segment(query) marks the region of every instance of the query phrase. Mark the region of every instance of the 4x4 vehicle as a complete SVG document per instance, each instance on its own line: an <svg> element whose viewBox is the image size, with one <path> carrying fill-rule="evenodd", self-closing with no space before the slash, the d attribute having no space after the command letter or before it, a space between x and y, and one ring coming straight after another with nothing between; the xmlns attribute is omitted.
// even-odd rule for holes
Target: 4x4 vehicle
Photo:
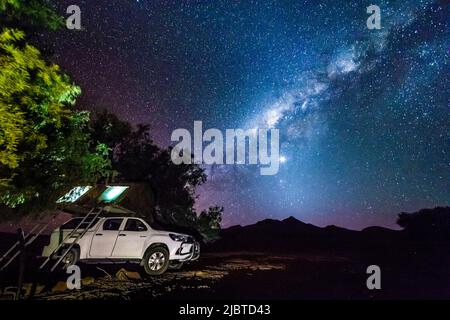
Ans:
<svg viewBox="0 0 450 320"><path fill-rule="evenodd" d="M163 273L169 268L181 268L184 262L198 260L200 252L200 247L193 237L188 235L152 229L148 223L142 219L133 217L100 217L91 223L87 221L77 228L84 218L73 218L51 233L49 245L44 247L42 256L58 259L83 231L87 226L92 225L64 257L63 262L66 267L75 264L79 261L86 263L114 263L139 262L149 275L158 275ZM64 243L59 250L55 251L62 242Z"/></svg>

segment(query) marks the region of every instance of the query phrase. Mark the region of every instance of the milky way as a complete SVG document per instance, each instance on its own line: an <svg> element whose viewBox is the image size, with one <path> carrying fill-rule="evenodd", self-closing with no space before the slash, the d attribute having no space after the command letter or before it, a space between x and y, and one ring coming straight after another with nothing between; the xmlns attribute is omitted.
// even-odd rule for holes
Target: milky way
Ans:
<svg viewBox="0 0 450 320"><path fill-rule="evenodd" d="M177 128L192 129L194 120L201 120L208 129L271 127L280 129L282 161L279 174L273 176L261 176L257 167L239 165L205 167L210 181L199 189L198 208L217 204L225 206L224 225L251 223L264 218L284 218L292 215L302 220L320 225L334 224L355 228L376 224L394 227L397 212L450 204L450 60L450 27L448 1L215 1L60 1L59 10L77 2L82 11L83 31L62 31L55 35L45 35L53 45L53 58L83 89L79 107L95 110L105 108L132 123L150 123L155 141L164 146L170 145L170 133ZM371 3L381 7L381 30L368 30L366 9Z"/></svg>

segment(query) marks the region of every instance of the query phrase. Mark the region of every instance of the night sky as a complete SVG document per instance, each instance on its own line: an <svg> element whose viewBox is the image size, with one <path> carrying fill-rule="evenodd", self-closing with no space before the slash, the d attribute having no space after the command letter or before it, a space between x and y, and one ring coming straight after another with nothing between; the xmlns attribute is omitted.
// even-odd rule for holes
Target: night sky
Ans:
<svg viewBox="0 0 450 320"><path fill-rule="evenodd" d="M53 61L59 64L84 91L77 106L89 110L106 109L133 123L151 124L153 138L161 146L169 146L171 132L178 127L193 130L193 120L202 120L204 128L248 128L272 126L281 130L281 154L285 160L276 176L261 176L258 167L241 165L205 167L210 180L199 190L198 208L218 204L225 207L224 225L252 223L265 218L281 219L292 215L301 220L323 226L331 224L357 229L371 225L395 226L396 213L450 204L450 22L448 1L316 1L238 1L71 0L58 1L61 14L69 4L78 4L82 11L82 31L64 31L48 36L54 45ZM366 7L373 3L381 7L381 30L368 30Z"/></svg>

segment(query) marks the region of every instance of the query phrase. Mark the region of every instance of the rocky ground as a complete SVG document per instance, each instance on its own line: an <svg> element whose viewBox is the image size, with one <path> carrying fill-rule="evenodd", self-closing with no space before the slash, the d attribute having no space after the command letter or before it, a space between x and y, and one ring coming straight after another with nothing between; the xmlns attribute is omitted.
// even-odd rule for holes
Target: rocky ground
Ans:
<svg viewBox="0 0 450 320"><path fill-rule="evenodd" d="M170 270L161 276L153 277L146 276L139 266L134 265L118 266L92 266L82 265L82 290L68 290L66 286L66 274L62 273L53 274L47 278L41 275L35 285L37 289L33 299L42 300L75 300L108 299L127 300L161 298L165 299L178 298L189 299L256 298L273 297L280 294L287 295L282 286L292 281L288 278L293 276L293 267L300 265L307 267L316 264L338 264L349 261L343 258L319 256L271 255L264 253L254 253L242 252L232 253L203 254L200 261L184 266L180 271ZM31 282L26 282L23 287L24 296L29 297L33 285ZM300 275L295 276L295 283L300 279L306 280L309 276ZM15 292L15 288L11 287L6 291Z"/></svg>
<svg viewBox="0 0 450 320"><path fill-rule="evenodd" d="M211 254L203 256L199 262L184 266L181 270L171 270L160 276L150 277L145 275L141 268L132 265L112 267L97 267L97 273L92 271L92 267L88 267L87 276L83 277L81 290L68 290L64 281L57 282L50 290L41 292L35 296L36 299L51 300L110 299L129 300L133 299L166 298L177 296L190 298L210 296L214 291L215 286L226 279L232 274L242 272L251 277L254 273L285 270L286 266L285 262L288 257L278 257L261 254L253 254L244 258L239 254L228 253L230 254ZM93 272L98 276L91 276ZM103 275L99 276L99 270Z"/></svg>
<svg viewBox="0 0 450 320"><path fill-rule="evenodd" d="M394 263L381 260L375 261L365 261L353 256L330 254L292 254L278 255L265 253L242 252L204 253L200 260L184 267L180 271L170 270L162 276L147 277L138 265L81 265L82 275L82 290L68 290L66 286L67 274L60 272L47 277L43 274L27 276L35 280L36 292L33 299L42 300L105 300L200 299L415 299L432 298L445 299L450 297L448 259L435 264L423 259L398 261ZM366 282L368 275L365 268L373 262L379 263L382 273L382 290L367 290ZM13 298L8 292L15 292L14 284L16 279L13 275L10 288L4 290L3 300ZM32 288L32 283L26 279L23 289L24 296L28 298Z"/></svg>

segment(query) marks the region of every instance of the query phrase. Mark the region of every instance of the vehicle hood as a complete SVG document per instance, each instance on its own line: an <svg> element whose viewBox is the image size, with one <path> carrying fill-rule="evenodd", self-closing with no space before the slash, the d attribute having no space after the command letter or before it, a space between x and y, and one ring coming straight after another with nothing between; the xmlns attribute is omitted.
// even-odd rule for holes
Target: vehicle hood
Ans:
<svg viewBox="0 0 450 320"><path fill-rule="evenodd" d="M155 232L151 234L154 235L161 236L170 237L170 235L173 235L185 237L189 240L187 241L193 242L195 241L194 237L190 236L191 235L175 232L165 231L155 230Z"/></svg>

